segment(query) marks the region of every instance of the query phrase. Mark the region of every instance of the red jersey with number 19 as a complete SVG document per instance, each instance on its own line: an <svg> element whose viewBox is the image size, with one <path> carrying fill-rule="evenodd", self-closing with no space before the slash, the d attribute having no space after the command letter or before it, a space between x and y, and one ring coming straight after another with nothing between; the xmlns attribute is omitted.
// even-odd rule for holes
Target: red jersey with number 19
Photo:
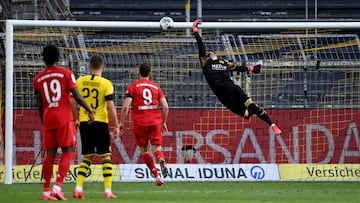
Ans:
<svg viewBox="0 0 360 203"><path fill-rule="evenodd" d="M55 66L51 67L47 67L41 72L35 76L33 83L33 88L41 93L44 114L43 117L43 124L45 129L52 129L61 127L66 124L70 121L74 119L72 113L71 108L70 97L71 99L70 89L77 87L76 81L72 71L63 67Z"/></svg>
<svg viewBox="0 0 360 203"><path fill-rule="evenodd" d="M162 90L158 84L150 80L146 79L140 79L130 84L127 89L126 93L127 97L132 97L133 101L132 102L132 109L134 124L142 126L147 126L159 124L162 122L162 118L161 111L159 107L159 99L164 98Z"/></svg>

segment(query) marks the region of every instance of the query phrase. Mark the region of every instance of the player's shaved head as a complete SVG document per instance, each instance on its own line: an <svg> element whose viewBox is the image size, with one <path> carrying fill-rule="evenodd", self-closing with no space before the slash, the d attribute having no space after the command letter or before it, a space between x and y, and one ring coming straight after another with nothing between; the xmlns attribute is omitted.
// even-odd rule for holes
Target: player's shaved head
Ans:
<svg viewBox="0 0 360 203"><path fill-rule="evenodd" d="M55 64L59 59L59 54L60 56L59 49L54 45L48 45L46 46L45 46L42 52L43 60L45 62L46 66L50 66Z"/></svg>
<svg viewBox="0 0 360 203"><path fill-rule="evenodd" d="M140 63L139 72L142 77L146 77L150 75L151 69L151 65L147 62L143 62L141 65Z"/></svg>
<svg viewBox="0 0 360 203"><path fill-rule="evenodd" d="M207 51L206 54L209 58L213 60L217 60L218 58L215 52L213 51Z"/></svg>
<svg viewBox="0 0 360 203"><path fill-rule="evenodd" d="M97 54L95 54L91 56L90 61L90 66L94 69L96 70L101 69L104 63L104 61L103 57Z"/></svg>

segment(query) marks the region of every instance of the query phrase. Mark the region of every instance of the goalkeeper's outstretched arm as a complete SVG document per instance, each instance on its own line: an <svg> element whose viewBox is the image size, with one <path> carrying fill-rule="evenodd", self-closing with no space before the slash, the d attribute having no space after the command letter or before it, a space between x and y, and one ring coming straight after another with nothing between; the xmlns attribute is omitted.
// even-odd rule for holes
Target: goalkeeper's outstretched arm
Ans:
<svg viewBox="0 0 360 203"><path fill-rule="evenodd" d="M204 60L205 62L206 53L204 45L200 36L198 32L198 25L201 24L201 20L200 19L196 19L193 23L193 33L197 42L198 47L199 57L201 63L203 66Z"/></svg>
<svg viewBox="0 0 360 203"><path fill-rule="evenodd" d="M228 66L230 71L244 72L248 72L259 73L261 70L261 66L262 65L258 64L247 66L244 64L234 63L236 64L228 63L230 65Z"/></svg>

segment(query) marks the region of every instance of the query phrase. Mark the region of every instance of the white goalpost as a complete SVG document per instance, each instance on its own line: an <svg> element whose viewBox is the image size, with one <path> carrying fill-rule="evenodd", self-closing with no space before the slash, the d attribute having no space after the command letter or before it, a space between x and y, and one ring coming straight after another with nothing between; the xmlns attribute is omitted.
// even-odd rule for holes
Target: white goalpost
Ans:
<svg viewBox="0 0 360 203"><path fill-rule="evenodd" d="M43 27L70 28L90 28L94 29L101 28L126 29L158 30L161 33L159 22L142 22L120 21L115 21L111 22L107 21L61 21L39 20L6 20L5 52L6 56L6 64L5 69L6 73L5 78L5 159L5 179L4 184L13 184L13 176L12 169L13 165L14 129L14 72L14 28L39 28ZM320 111L319 109L324 110L328 105L335 109L339 109L339 103L344 102L353 105L352 109L358 109L360 105L358 98L352 97L349 99L343 99L340 90L345 89L351 95L359 93L358 86L354 85L345 86L342 84L349 84L357 80L359 76L356 75L359 67L359 62L357 61L347 67L354 75L353 78L345 77L339 79L338 85L334 84L330 92L321 99L321 107L315 106L309 107L305 105L305 109L317 109L309 113L308 120L301 118L299 121L305 122L296 127L285 127L288 135L298 135L302 133L308 137L303 140L308 150L311 150L312 143L311 140L311 135L307 134L307 132L315 128L320 132L322 128L316 128L315 123L323 123L328 124L340 134L343 133L343 129L338 129L338 127L333 127L335 122L341 122L340 119L334 119L334 121L327 121L325 117L318 115ZM360 29L360 22L204 22L198 27L207 30L214 30L218 29L223 30L240 30L248 29L256 31L256 29L260 29L264 30L269 29ZM272 146L269 150L269 157L262 159L259 151L245 153L243 149L239 150L241 147L234 147L235 153L231 152L231 159L227 156L219 163L227 163L229 160L231 163L240 162L241 157L246 159L246 156L235 155L239 153L239 151L254 157L267 163L276 163L278 159L283 163L289 163L293 162L302 163L311 162L312 160L311 154L305 154L311 157L303 160L300 158L295 156L291 156L296 147L288 147L287 144L292 142L291 146L296 146L296 141L287 138L270 135L270 139L272 139L272 143L279 142L279 146ZM301 62L292 62L285 71L281 72L281 70L277 69L277 64L274 62L276 58L275 56L273 60L268 60L264 62L265 65L272 66L273 69L268 68L264 74L274 77L275 76L280 78L281 82L268 81L268 77L265 76L262 81L260 79L256 79L252 84L269 91L269 87L263 87L261 83L263 81L270 82L275 86L272 86L281 90L286 90L285 84L286 86L290 80L295 80L294 74L301 71L295 71L294 66L300 65L307 66L309 65L306 60ZM223 39L229 40L229 38L234 38L232 42L242 42L245 40L250 43L244 43L242 47L239 45L238 49L230 48L225 47L224 51L219 53L221 54L232 53L237 56L246 54L250 54L248 47L251 45L254 52L261 53L266 52L269 50L261 51L257 50L256 42L263 43L271 39L264 36L237 36L235 37L226 35ZM208 112L210 118L201 118L199 122L193 124L193 128L199 129L198 131L202 133L205 132L207 133L212 130L210 122L212 110ZM271 104L265 102L268 98L266 92L255 91L252 88L252 98L254 94L255 100L262 101L264 100L263 104L271 109ZM192 22L174 22L172 30L184 30L192 27ZM192 77L194 76L187 73L194 70L191 64L189 66L180 71L174 80L181 80L181 76ZM307 52L313 52L321 51L325 49L336 49L338 46L325 45L321 48L316 47L306 48L302 48ZM303 39L308 40L303 36L296 36L292 39L281 36L271 36L275 38L279 37L283 40L289 40L283 43L288 42L295 43L299 42L300 44ZM177 149L175 150L170 147L166 148L172 156L177 157L181 152L181 147L186 146L182 143L180 146L178 142ZM201 148L199 140L201 136L193 135L189 140L190 145ZM169 81L172 79L164 79L164 83L171 93L176 88L176 84ZM347 148L344 153L349 152L349 154L340 154L333 157L345 157L354 156L358 157L354 149L351 150ZM222 146L213 144L211 149L216 149L220 152L221 156L228 154L228 151ZM178 58L174 61L181 66L185 66L181 61L182 58L191 57L190 53L179 54ZM214 116L216 124L216 118L222 116L229 119L232 115L222 112L219 115L217 111ZM352 130L358 127L355 122L355 127L348 127L348 134L344 133L351 139L354 134ZM357 115L353 116L352 112L350 112L351 116L347 125L352 126L354 120L358 118ZM205 155L201 157L195 154L195 159L200 163L206 158ZM229 121L229 125L222 128L229 129L237 125L236 120L233 124ZM315 92L316 90L303 84L296 84L303 88L307 91L309 88ZM187 39L185 37L178 40L179 41L183 40L188 43L196 41L192 38ZM121 49L115 46L113 50L104 50L104 52L108 53L110 52L116 54L116 49ZM192 107L192 106L187 106L184 104L180 104L177 109ZM165 73L160 69L158 78L163 78ZM287 106L286 102L284 102L285 108L297 108L295 102L293 106ZM248 123L244 122L237 130L238 133L243 126L247 127ZM282 115L283 116L290 115L286 119L293 117L290 110L289 112ZM173 133L178 135L185 132L185 130L179 130ZM193 102L197 93L194 92L191 96L191 102ZM223 108L219 107L219 103L215 104L215 111ZM276 40L269 42L278 45L282 43ZM306 94L307 95L302 95L305 100L310 99L310 95ZM278 151L285 151L289 152L280 155L275 152ZM168 75L165 77L170 77L171 69L166 69ZM150 59L156 62L161 59L156 58L157 56ZM284 80L285 75L291 75L288 80ZM165 38L171 42L171 34ZM270 96L275 96L278 94L272 91ZM177 45L173 44L173 47L168 49L176 49ZM174 96L174 102L178 101L180 94L178 98ZM267 130L265 127L261 132L265 134ZM345 47L345 45L341 42L337 45ZM293 61L293 56L289 56L289 61ZM352 80L350 81L346 81L340 85L339 83L344 80ZM165 58L173 52L169 51L168 55L164 54ZM197 109L201 109L205 107L194 106ZM142 54L147 54L138 50L134 50ZM90 52L93 50L88 47L86 50ZM350 114L345 109L343 114ZM213 137L210 137L206 142L210 142ZM298 53L293 53L287 52L286 54L291 54L295 55ZM306 75L301 75L301 77L311 77ZM306 123L309 119L312 125ZM356 40L360 40L355 37L351 41ZM233 131L229 130L228 134L230 135ZM241 53L233 53L236 50ZM244 141L244 145L246 140L240 140L239 142ZM284 64L287 63L283 61L280 63ZM332 101L327 102L327 98ZM226 137L226 133L222 138L222 139ZM327 137L326 136L327 141L331 138ZM358 142L355 146L360 146ZM314 149L314 153L319 152ZM315 66L312 62L311 67ZM220 143L226 145L223 141ZM313 61L317 60L316 56ZM343 35L340 37L348 37ZM151 49L151 45L147 48ZM357 110L354 114L358 114ZM119 150L119 154L123 151ZM307 153L305 149L303 153ZM174 160L178 160L178 158L174 158ZM342 163L346 163L344 159ZM208 91L206 90L198 90L201 91ZM329 145L332 143L329 140ZM254 42L252 45L250 41ZM198 53L191 53L196 55ZM320 87L321 86L317 86L313 88ZM284 118L277 118L280 120ZM259 148L253 147L257 150ZM339 163L342 161L335 161ZM175 36L178 37L179 33ZM354 46L360 46L359 44ZM254 59L255 62L258 59ZM196 72L192 72L193 75ZM187 74L185 76L181 74ZM171 98L173 95L169 95ZM301 102L306 103L302 100ZM243 135L246 134L247 130Z"/></svg>

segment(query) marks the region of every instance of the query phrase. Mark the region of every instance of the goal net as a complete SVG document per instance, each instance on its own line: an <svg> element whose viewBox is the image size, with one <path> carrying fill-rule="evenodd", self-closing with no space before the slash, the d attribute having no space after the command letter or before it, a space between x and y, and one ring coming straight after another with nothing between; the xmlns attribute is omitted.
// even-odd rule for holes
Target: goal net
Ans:
<svg viewBox="0 0 360 203"><path fill-rule="evenodd" d="M105 58L106 66L103 76L111 80L115 87L115 101L119 113L127 86L138 78L138 65L144 61L149 61L153 66L151 79L160 84L167 98L170 108L168 123L169 132L164 133L163 151L170 168L170 178L177 180L188 180L196 176L189 171L197 171L199 180L208 179L241 180L262 179L256 175L256 166L276 176L278 172L267 168L276 164L289 175L289 179L294 178L291 174L294 170L291 165L308 164L310 173L319 164L349 164L360 163L360 148L358 127L360 123L359 99L360 91L360 55L358 30L322 29L280 29L258 33L252 29L245 31L240 28L225 29L203 25L202 34L206 49L215 51L220 58L248 64L262 64L262 70L259 74L239 73L232 73L233 80L261 107L265 109L272 119L281 129L283 133L276 137L267 124L254 116L246 120L227 110L217 99L203 77L199 62L196 42L193 36L186 36L185 28L178 28L174 28L162 33L159 28L129 27L74 26L14 26L13 36L13 56L9 58L13 64L12 109L13 125L11 149L12 157L4 156L0 159L4 165L6 159L11 159L12 167L17 167L12 173L13 180L21 182L35 182L41 180L41 166L43 155L41 143L41 124L36 107L32 82L34 76L44 68L40 53L46 44L55 44L60 48L61 54L59 65L71 68L77 77L88 73L87 65L91 54L100 54ZM125 136L112 141L112 158L114 166L114 180L126 180L133 176L145 180L151 179L149 170L144 165L132 133L131 112L126 121ZM11 111L5 108L5 86L12 84L5 80L5 63L1 63L1 109L1 129L5 129L5 111ZM76 180L76 166L81 160L81 151L79 143L67 181ZM93 169L91 180L102 180L101 166ZM5 132L1 130L1 151L5 149ZM4 57L5 39L10 37L4 35L0 57ZM4 170L1 170L0 177L4 181ZM82 142L78 133L77 142ZM101 164L98 159L94 164Z"/></svg>

